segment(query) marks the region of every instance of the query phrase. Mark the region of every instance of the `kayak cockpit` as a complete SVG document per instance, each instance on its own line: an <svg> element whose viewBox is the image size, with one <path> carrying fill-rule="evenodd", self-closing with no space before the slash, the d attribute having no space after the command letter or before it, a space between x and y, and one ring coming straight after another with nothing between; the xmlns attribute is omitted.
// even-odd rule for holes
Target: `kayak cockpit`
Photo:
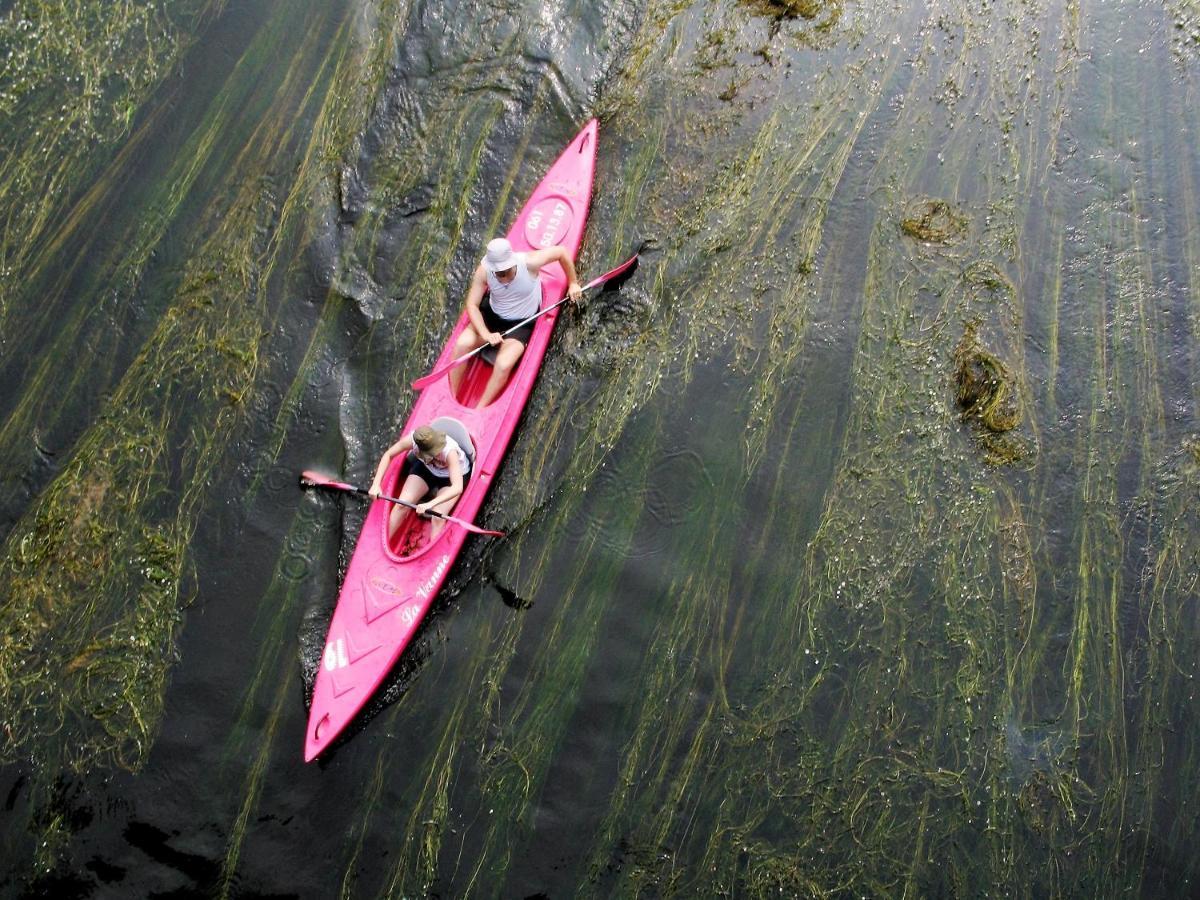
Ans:
<svg viewBox="0 0 1200 900"><path fill-rule="evenodd" d="M464 365L465 372L454 400L466 408L476 408L485 391L494 371L493 365L495 354L494 348L488 347ZM511 372L507 382L488 406L505 396L512 384L520 367L519 361Z"/></svg>

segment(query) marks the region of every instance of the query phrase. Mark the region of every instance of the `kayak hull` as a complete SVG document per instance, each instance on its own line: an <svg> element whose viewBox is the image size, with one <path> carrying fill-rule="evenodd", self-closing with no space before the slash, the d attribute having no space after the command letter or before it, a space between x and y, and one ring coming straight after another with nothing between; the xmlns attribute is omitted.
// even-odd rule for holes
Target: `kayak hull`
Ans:
<svg viewBox="0 0 1200 900"><path fill-rule="evenodd" d="M349 724L387 676L422 623L469 535L461 526L448 523L437 537L417 546L428 535L429 521L412 516L390 544L386 530L391 504L373 500L344 578L317 671L305 740L305 760L311 761L324 751ZM401 435L442 416L458 420L468 433L476 451L469 481L451 514L474 523L522 415L548 347L561 307L540 317L519 364L502 393L484 409L473 408L491 370L481 359L469 362L458 397L451 393L448 375L425 387L418 395ZM524 251L561 244L575 259L582 239L592 193L598 123L593 119L576 135L530 196L507 235L515 250ZM543 310L565 296L568 282L561 266L553 263L540 271ZM433 368L439 368L453 361L456 338L469 323L464 311L459 318ZM385 493L399 494L405 462L403 456L395 459L384 480Z"/></svg>

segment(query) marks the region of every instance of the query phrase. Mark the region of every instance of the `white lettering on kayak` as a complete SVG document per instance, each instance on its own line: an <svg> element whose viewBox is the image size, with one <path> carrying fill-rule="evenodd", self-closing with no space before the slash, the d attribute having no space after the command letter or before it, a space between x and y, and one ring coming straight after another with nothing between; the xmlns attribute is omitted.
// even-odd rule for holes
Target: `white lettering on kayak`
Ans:
<svg viewBox="0 0 1200 900"><path fill-rule="evenodd" d="M556 244L561 238L565 229L565 225L571 218L571 207L561 199L555 200L551 206L551 198L546 198L532 210L526 222L525 228L526 234L531 243L543 248Z"/></svg>
<svg viewBox="0 0 1200 900"><path fill-rule="evenodd" d="M331 671L348 666L349 662L348 656L346 651L344 639L340 638L335 641L328 643L325 648L324 657L324 665L325 669Z"/></svg>
<svg viewBox="0 0 1200 900"><path fill-rule="evenodd" d="M422 599L428 599L438 581L444 573L449 563L449 555L444 555L439 561L430 577L417 588L416 595Z"/></svg>
<svg viewBox="0 0 1200 900"><path fill-rule="evenodd" d="M554 245L559 235L559 229L569 211L569 207L561 201L555 203L550 216L546 222L546 226L539 243L542 248Z"/></svg>

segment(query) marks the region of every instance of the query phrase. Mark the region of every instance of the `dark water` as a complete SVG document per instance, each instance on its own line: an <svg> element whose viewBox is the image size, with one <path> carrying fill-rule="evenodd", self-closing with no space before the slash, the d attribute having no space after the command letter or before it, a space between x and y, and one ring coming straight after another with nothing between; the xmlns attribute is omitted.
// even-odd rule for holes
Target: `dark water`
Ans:
<svg viewBox="0 0 1200 900"><path fill-rule="evenodd" d="M522 4L189 1L61 6L17 1L0 10L0 704L3 727L3 893L15 896L1182 896L1195 890L1200 572L1198 381L1196 87L1200 18L1186 3L629 2ZM591 115L602 119L596 192L579 267L590 278L644 248L636 278L563 322L483 520L510 537L470 543L425 630L353 733L317 764L301 763L306 700L340 576L364 515L352 502L300 493L297 472L315 466L366 482L455 317L482 243L503 230L557 151ZM969 372L990 372L989 393L959 402Z"/></svg>

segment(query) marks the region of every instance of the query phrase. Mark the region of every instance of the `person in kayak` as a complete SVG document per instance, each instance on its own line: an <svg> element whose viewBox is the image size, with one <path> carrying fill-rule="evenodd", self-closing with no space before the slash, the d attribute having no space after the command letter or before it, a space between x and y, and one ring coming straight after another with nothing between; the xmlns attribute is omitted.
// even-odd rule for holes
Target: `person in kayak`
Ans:
<svg viewBox="0 0 1200 900"><path fill-rule="evenodd" d="M382 481L393 459L401 453L411 452L413 456L408 475L400 492L399 499L416 504L415 510L394 503L389 516L389 541L397 532L410 511L423 516L432 511L449 515L460 496L469 477L471 463L468 455L450 435L427 425L416 429L409 435L404 435L383 454L368 494L377 498L382 492ZM438 536L445 525L445 519L433 518L430 529L430 542ZM434 496L426 502L422 499L432 492Z"/></svg>
<svg viewBox="0 0 1200 900"><path fill-rule="evenodd" d="M559 245L521 253L515 252L507 238L496 238L488 243L485 255L475 270L466 300L466 309L470 324L459 334L453 356L459 357L487 343L497 350L492 373L477 406L487 406L502 391L519 360L533 331L534 323L530 322L504 338L500 334L540 311L542 291L538 275L542 267L555 262L560 263L569 281L568 292L572 302L578 302L582 292L572 258L565 248ZM466 370L462 366L449 373L451 389L456 397Z"/></svg>

